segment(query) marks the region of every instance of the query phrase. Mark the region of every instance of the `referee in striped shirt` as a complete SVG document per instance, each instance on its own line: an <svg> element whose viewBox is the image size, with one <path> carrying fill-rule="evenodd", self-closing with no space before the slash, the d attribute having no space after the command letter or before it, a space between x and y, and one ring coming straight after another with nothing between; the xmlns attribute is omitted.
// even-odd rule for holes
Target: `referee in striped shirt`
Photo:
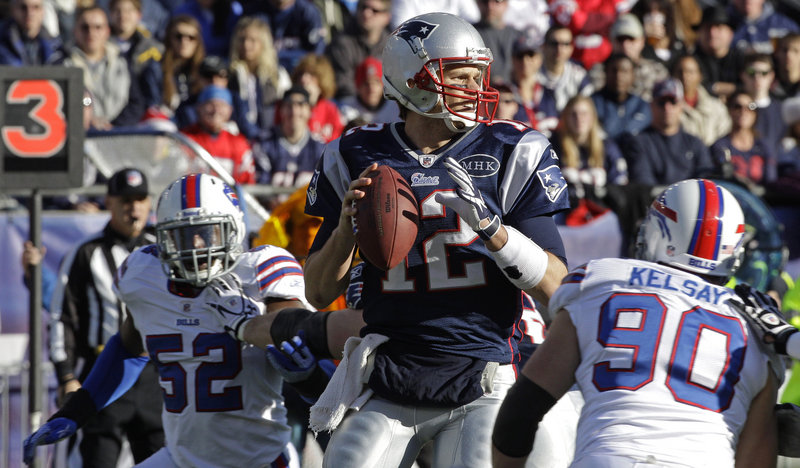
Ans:
<svg viewBox="0 0 800 468"><path fill-rule="evenodd" d="M118 267L133 250L156 241L151 228L147 226L152 204L145 175L137 169L127 168L117 172L109 179L105 204L111 216L104 229L81 244L67 254L61 264L51 303L49 331L50 358L54 365L59 385L59 400L69 393L78 389L109 338L116 334L126 315L125 305L118 300L112 289L113 279ZM155 366L150 362L134 386L119 400L101 411L83 427L80 450L84 468L116 466L124 435L129 439L134 460L139 463L164 445L164 436L161 424L161 391Z"/></svg>

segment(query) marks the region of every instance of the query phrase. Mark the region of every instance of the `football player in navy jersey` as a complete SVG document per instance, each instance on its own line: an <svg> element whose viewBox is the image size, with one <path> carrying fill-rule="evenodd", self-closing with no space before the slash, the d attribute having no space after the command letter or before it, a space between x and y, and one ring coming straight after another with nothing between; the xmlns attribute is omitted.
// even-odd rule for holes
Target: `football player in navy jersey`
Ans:
<svg viewBox="0 0 800 468"><path fill-rule="evenodd" d="M545 306L566 272L564 247L551 215L568 207L566 185L549 141L541 134L515 121L492 121L499 93L488 86L492 54L473 27L461 18L446 13L428 13L405 21L389 38L383 53L385 95L399 102L404 122L357 127L327 146L308 189L306 213L324 218L305 266L307 299L316 307L324 307L345 291L356 246L352 219L357 210L353 202L364 196L363 188L371 182L365 175L379 165L390 165L408 181L421 209L417 240L403 263L387 272L365 262L362 295L364 326L360 334L365 341L371 336L387 337L371 358L366 393L373 396L346 417L333 434L323 465L341 467L410 467L421 446L433 442L433 466L486 467L491 462L487 441L499 405L515 377L514 365L519 359L517 344L525 291Z"/></svg>

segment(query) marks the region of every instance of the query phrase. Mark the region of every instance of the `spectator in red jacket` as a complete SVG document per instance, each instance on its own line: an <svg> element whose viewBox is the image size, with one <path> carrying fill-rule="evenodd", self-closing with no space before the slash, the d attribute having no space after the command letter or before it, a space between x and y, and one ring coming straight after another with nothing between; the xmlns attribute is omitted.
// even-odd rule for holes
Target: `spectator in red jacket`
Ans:
<svg viewBox="0 0 800 468"><path fill-rule="evenodd" d="M234 125L231 119L233 109L232 104L232 96L229 90L213 85L209 85L200 92L197 99L196 109L198 119L196 123L180 131L185 134L203 147L219 162L223 169L231 174L237 183L244 184L255 183L255 167L251 147L245 137L227 130Z"/></svg>

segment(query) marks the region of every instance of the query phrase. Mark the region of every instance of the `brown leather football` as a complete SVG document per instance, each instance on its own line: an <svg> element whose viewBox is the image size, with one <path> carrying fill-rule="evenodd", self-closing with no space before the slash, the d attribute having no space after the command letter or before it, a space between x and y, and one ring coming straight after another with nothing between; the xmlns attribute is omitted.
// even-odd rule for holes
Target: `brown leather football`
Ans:
<svg viewBox="0 0 800 468"><path fill-rule="evenodd" d="M382 270L389 270L403 261L414 244L418 233L419 211L418 204L408 183L397 171L386 165L381 165L367 176L372 179L371 184L362 188L366 195L356 202L357 213L355 217L357 242L360 253L363 258Z"/></svg>

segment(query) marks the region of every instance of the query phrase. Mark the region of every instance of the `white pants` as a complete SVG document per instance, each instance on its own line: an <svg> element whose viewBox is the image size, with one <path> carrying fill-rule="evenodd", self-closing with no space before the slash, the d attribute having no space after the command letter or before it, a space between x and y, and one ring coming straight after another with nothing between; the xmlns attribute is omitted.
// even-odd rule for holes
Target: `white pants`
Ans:
<svg viewBox="0 0 800 468"><path fill-rule="evenodd" d="M491 465L491 436L497 413L505 395L515 379L513 368L509 366L500 366L495 374L492 392L484 395L471 403L455 408L440 408L405 406L375 396L365 404L361 410L349 413L334 433L324 455L323 468L386 468L411 467L422 446L429 442L433 443L433 468L466 467L484 468Z"/></svg>
<svg viewBox="0 0 800 468"><path fill-rule="evenodd" d="M161 449L133 468L182 468L174 462L166 446ZM286 447L283 452L284 457L288 460L287 468L300 468L299 464L297 452L294 446L290 443ZM229 466L231 460L221 460L217 462L211 460L203 466L209 468L214 467ZM261 468L283 467L283 465L272 465L272 461L265 461Z"/></svg>

